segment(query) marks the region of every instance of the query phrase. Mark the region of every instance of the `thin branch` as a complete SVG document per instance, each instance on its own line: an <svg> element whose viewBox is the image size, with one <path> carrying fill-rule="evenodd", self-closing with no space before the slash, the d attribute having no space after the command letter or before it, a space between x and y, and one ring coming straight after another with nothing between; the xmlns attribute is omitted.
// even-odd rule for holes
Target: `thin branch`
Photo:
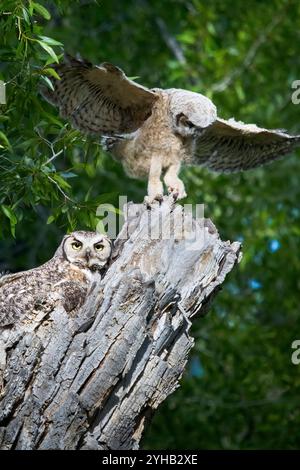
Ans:
<svg viewBox="0 0 300 470"><path fill-rule="evenodd" d="M62 149L57 152L55 152L54 147L54 145L59 139L56 138L53 142L50 141L43 136L40 132L39 128L37 127L36 126L35 130L39 136L46 144L50 149L52 154L52 156L43 164L44 166L50 163L60 155L63 153L63 149Z"/></svg>
<svg viewBox="0 0 300 470"><path fill-rule="evenodd" d="M187 63L182 49L175 37L170 34L165 23L163 19L159 17L156 18L156 23L161 33L161 35L165 42L168 47L174 55L176 59L177 59L179 63L183 64Z"/></svg>
<svg viewBox="0 0 300 470"><path fill-rule="evenodd" d="M63 149L62 149L56 153L54 153L52 157L47 160L44 164L45 165L49 164L50 163L62 153L63 153Z"/></svg>
<svg viewBox="0 0 300 470"><path fill-rule="evenodd" d="M211 86L211 90L214 92L222 92L232 84L235 80L238 77L252 64L260 48L265 44L268 39L269 34L273 31L276 26L281 22L284 17L284 13L281 12L281 14L275 17L273 20L264 30L257 38L248 51L243 61L240 66L235 69L228 75L220 81Z"/></svg>
<svg viewBox="0 0 300 470"><path fill-rule="evenodd" d="M68 196L62 189L56 181L48 175L47 174L47 178L54 184L55 184L55 185L61 194L70 202L72 202L72 203L77 205L76 201L75 201Z"/></svg>

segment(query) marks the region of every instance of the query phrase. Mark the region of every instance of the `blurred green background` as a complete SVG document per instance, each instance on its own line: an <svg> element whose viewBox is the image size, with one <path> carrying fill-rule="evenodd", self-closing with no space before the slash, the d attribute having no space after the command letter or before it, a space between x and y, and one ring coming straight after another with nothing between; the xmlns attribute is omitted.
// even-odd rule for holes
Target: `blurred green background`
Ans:
<svg viewBox="0 0 300 470"><path fill-rule="evenodd" d="M147 183L128 178L120 165L103 152L97 139L87 139L60 119L57 112L38 95L38 81L47 79L53 72L50 65L66 51L74 55L78 52L94 63L109 61L122 67L128 75L148 87L179 87L201 92L213 99L222 118L230 117L272 128L284 128L291 132L300 133L300 107L291 102L293 80L300 80L300 1L174 0L41 1L36 2L0 0L0 77L6 84L7 104L0 107L0 270L14 271L33 267L50 258L66 230L95 228L98 220L94 212L100 201L118 205L118 194L126 194L131 201L142 202ZM205 215L215 222L223 239L243 241L244 259L226 281L208 316L197 321L193 328L196 344L180 388L160 408L146 431L142 446L149 449L279 449L300 449L300 367L291 363L291 343L300 336L299 290L300 286L300 183L300 152L264 168L238 175L216 176L200 168L186 168L181 172L189 196L184 202L205 204Z"/></svg>

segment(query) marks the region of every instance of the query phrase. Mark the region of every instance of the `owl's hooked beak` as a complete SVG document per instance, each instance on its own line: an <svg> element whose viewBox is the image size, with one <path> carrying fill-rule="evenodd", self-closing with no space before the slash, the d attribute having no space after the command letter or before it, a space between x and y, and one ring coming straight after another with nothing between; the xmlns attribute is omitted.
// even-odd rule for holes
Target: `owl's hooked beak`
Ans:
<svg viewBox="0 0 300 470"><path fill-rule="evenodd" d="M85 257L87 261L89 261L91 257L91 252L90 248L87 248L85 253Z"/></svg>

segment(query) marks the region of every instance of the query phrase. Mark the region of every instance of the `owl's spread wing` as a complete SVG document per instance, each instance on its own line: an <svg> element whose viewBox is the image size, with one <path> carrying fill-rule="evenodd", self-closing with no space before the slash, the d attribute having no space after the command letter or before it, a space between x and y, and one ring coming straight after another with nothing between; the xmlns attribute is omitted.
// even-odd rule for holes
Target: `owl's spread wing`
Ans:
<svg viewBox="0 0 300 470"><path fill-rule="evenodd" d="M127 78L123 71L110 63L103 63L98 66L94 66L88 62L66 56L64 63L53 66L60 77L60 80L52 78L54 91L47 88L41 90L43 96L52 104L59 107L61 116L70 119L73 126L87 133L96 134L113 135L117 133L130 133L136 131L151 114L153 105L158 97L157 94Z"/></svg>
<svg viewBox="0 0 300 470"><path fill-rule="evenodd" d="M246 170L260 166L277 159L290 152L295 148L300 146L300 135L292 136L280 130L269 130L260 128L253 124L246 124L238 122L233 119L225 120L219 118L196 138L193 158L195 163L205 166L211 170L222 173L231 173Z"/></svg>

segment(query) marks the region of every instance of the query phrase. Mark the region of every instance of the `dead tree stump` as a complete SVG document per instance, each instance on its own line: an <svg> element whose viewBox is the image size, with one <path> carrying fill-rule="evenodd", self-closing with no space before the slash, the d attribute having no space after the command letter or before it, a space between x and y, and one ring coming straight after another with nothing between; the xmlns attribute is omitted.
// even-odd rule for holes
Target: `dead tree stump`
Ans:
<svg viewBox="0 0 300 470"><path fill-rule="evenodd" d="M207 312L210 302L239 258L240 244L221 241L213 224L208 219L192 220L179 205L174 206L168 198L148 211L144 205L127 205L128 217L116 241L113 258L100 284L93 286L84 306L72 316L67 315L61 305L37 321L34 331L26 331L7 352L7 364L0 406L0 449L137 449L147 419L156 409L179 385L193 342L189 332L191 321Z"/></svg>

